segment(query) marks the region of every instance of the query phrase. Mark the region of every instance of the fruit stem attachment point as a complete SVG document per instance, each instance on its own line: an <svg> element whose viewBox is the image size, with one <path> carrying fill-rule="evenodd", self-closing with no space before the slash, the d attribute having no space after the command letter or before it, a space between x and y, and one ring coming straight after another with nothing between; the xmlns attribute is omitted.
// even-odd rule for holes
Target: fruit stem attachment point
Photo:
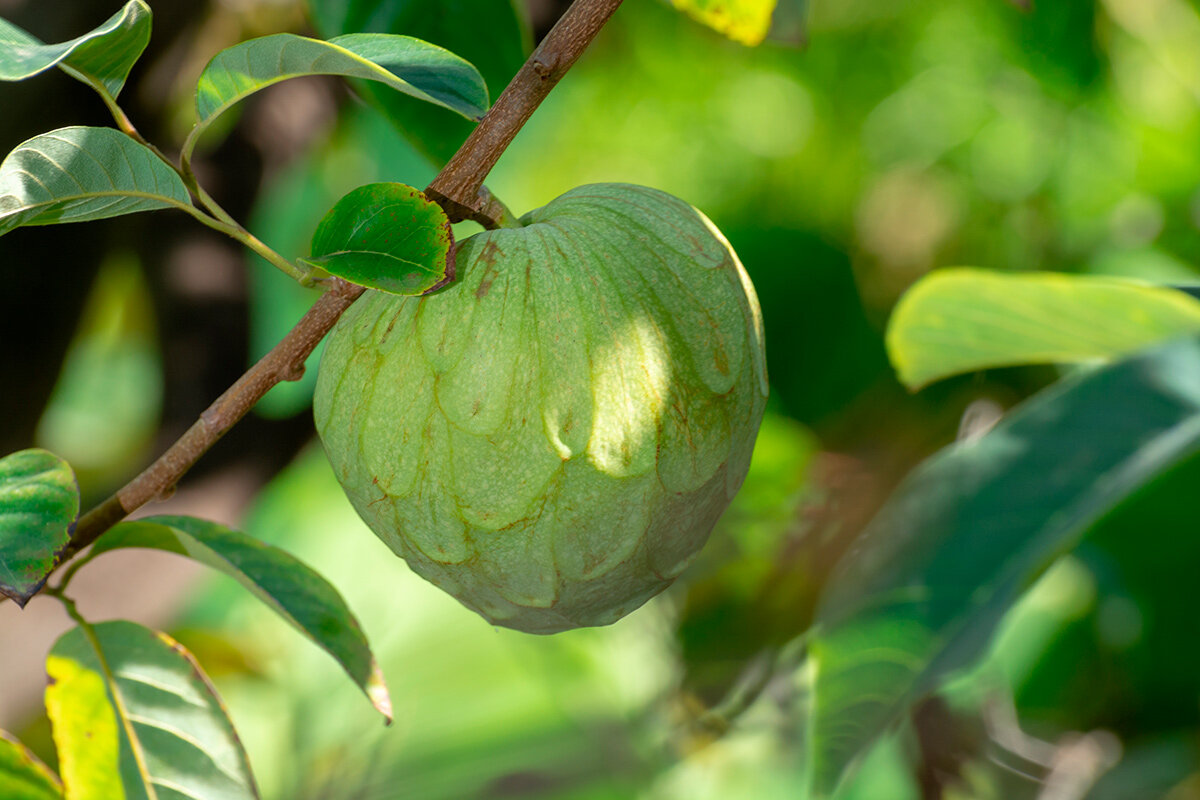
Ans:
<svg viewBox="0 0 1200 800"><path fill-rule="evenodd" d="M426 195L443 206L452 221L485 217L495 224L497 219L486 214L480 192L484 180L513 139L557 83L577 60L621 4L622 0L575 0L521 68L462 146L426 190Z"/></svg>
<svg viewBox="0 0 1200 800"><path fill-rule="evenodd" d="M492 230L503 228L517 228L524 227L520 220L499 198L492 194L488 188L485 186L480 189L479 196L483 211L481 215L473 218L487 229Z"/></svg>

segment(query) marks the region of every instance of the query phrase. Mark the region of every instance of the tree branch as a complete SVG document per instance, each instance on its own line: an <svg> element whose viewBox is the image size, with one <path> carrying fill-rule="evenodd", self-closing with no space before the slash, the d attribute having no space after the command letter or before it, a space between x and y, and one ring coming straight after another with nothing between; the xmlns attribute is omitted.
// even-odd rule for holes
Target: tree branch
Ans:
<svg viewBox="0 0 1200 800"><path fill-rule="evenodd" d="M366 289L334 278L329 288L289 333L270 352L254 365L201 414L200 418L152 465L110 497L80 518L63 557L64 561L88 545L131 512L169 492L183 475L276 384L282 381L297 380L303 375L305 360L345 311Z"/></svg>
<svg viewBox="0 0 1200 800"><path fill-rule="evenodd" d="M426 194L442 206L453 222L471 218L489 228L497 227L498 223L489 207L490 196L480 197L480 190L484 179L520 130L557 83L567 72L621 4L622 0L575 0L515 76L477 127L426 190Z"/></svg>
<svg viewBox="0 0 1200 800"><path fill-rule="evenodd" d="M67 561L130 513L169 492L185 473L277 383L301 377L306 359L349 306L366 290L334 277L327 290L284 339L209 406L181 438L141 474L79 519L60 563ZM506 221L507 211L481 187L487 173L553 87L586 48L620 4L622 0L577 0L534 52L456 154L428 187L425 193L441 204L453 219L473 218L492 229Z"/></svg>

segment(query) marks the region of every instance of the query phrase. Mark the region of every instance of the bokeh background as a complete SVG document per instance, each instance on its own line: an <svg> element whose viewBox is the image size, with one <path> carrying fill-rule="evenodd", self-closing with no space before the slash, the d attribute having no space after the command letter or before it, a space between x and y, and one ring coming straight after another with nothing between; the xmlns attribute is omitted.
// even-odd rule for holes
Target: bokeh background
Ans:
<svg viewBox="0 0 1200 800"><path fill-rule="evenodd" d="M894 380L881 339L889 311L905 288L932 268L955 265L1132 276L1173 284L1194 283L1200 258L1200 8L1194 0L957 0L810 0L759 49L728 42L656 0L630 0L505 154L487 184L520 214L583 182L624 181L659 187L700 207L725 233L749 270L762 301L773 395L747 483L700 558L673 589L615 626L543 638L495 629L410 573L354 516L312 438L309 379L280 387L197 467L163 508L224 521L296 554L331 578L361 619L390 684L398 720L387 729L333 663L225 578L209 578L170 556L120 553L102 558L78 580L85 614L132 617L165 628L193 650L225 696L268 798L587 798L799 798L805 772L801 732L807 687L802 638L824 577L893 486L917 461L955 439L963 419L994 416L1057 377L1052 369L1000 370L943 382L912 396ZM845 798L1200 798L1200 548L1194 502L1200 461L1144 492L1048 570L1008 615L985 660L929 698L871 752L844 793ZM297 320L314 296L182 215L162 212L70 227L16 230L1 239L0 443L6 452L38 444L62 454L77 467L86 501L99 499L138 470ZM199 178L233 215L286 256L304 255L315 222L348 189L378 179L425 185L436 166L344 83L306 78L266 90L209 140ZM191 86L211 54L248 36L313 29L299 0L156 0L154 38L122 99L141 131L169 151L190 128ZM35 600L24 613L0 605L0 722L53 764L47 724L37 713L43 654L65 622L51 601ZM55 126L108 123L103 106L82 84L54 74L0 88L0 151ZM117 5L83 0L0 0L0 13L47 41L65 40L100 23ZM521 2L528 46L546 32L566 2ZM486 72L515 71L524 54L497 50Z"/></svg>

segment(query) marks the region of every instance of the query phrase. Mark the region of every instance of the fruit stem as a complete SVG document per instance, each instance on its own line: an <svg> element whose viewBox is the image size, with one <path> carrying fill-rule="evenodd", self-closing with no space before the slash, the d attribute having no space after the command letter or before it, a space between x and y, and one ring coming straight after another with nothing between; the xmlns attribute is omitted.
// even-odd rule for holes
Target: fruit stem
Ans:
<svg viewBox="0 0 1200 800"><path fill-rule="evenodd" d="M488 188L485 186L480 189L479 196L483 211L481 215L473 218L487 229L492 230L503 228L520 228L525 226L520 220L499 198L492 194Z"/></svg>
<svg viewBox="0 0 1200 800"><path fill-rule="evenodd" d="M517 134L557 83L577 60L621 4L622 0L575 0L521 68L462 146L425 191L428 196L441 204L452 221L473 219L490 228L500 227L499 221L487 215L487 199L480 194L483 181Z"/></svg>

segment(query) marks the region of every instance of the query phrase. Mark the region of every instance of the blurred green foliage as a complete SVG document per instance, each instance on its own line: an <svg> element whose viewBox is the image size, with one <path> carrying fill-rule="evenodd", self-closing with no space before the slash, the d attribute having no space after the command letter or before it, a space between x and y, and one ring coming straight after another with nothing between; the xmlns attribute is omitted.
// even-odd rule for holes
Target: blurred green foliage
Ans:
<svg viewBox="0 0 1200 800"><path fill-rule="evenodd" d="M38 445L61 455L72 465L83 488L94 497L117 486L142 467L149 456L160 419L163 383L154 308L142 269L133 254L116 252L101 265L80 320L78 329L68 350L57 383L38 424L36 439Z"/></svg>

